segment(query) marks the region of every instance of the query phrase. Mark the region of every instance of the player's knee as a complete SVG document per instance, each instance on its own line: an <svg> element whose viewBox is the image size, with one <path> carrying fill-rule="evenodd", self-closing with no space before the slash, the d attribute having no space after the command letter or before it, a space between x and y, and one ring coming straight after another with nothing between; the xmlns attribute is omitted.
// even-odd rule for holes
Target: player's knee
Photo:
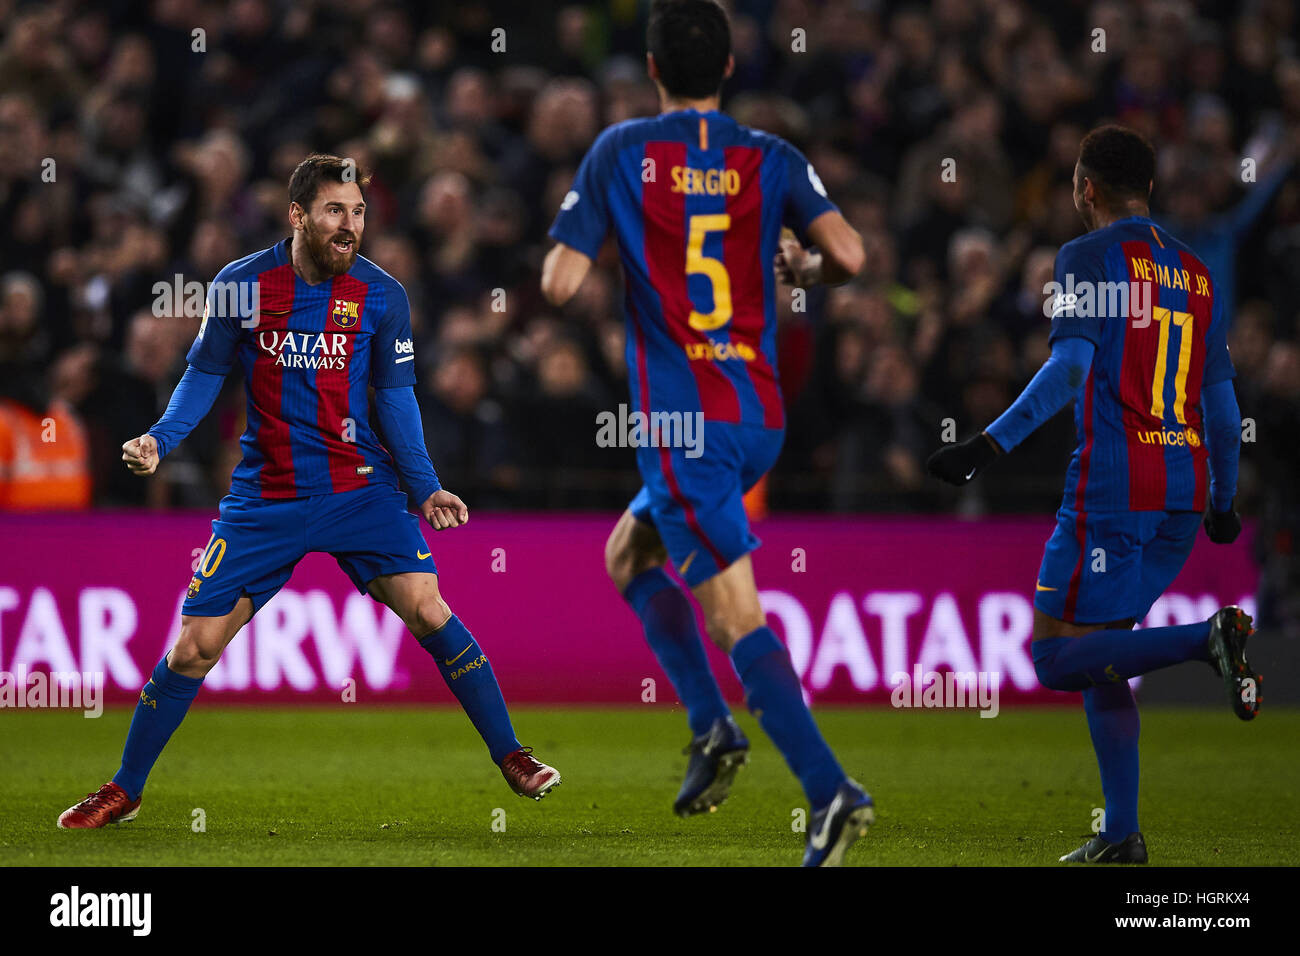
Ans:
<svg viewBox="0 0 1300 956"><path fill-rule="evenodd" d="M444 626L450 618L452 613L449 607L439 594L420 600L417 605L412 620L408 621L408 626L415 636L421 638Z"/></svg>
<svg viewBox="0 0 1300 956"><path fill-rule="evenodd" d="M1089 681L1082 675L1065 671L1058 665L1058 653L1063 642L1071 639L1058 637L1034 642L1031 647L1035 671L1041 685L1047 689L1057 691L1081 691L1089 687Z"/></svg>
<svg viewBox="0 0 1300 956"><path fill-rule="evenodd" d="M1054 655L1034 658L1034 668L1040 685L1049 690L1063 690L1059 687L1057 677L1052 667Z"/></svg>
<svg viewBox="0 0 1300 956"><path fill-rule="evenodd" d="M204 676L214 667L220 658L221 648L218 643L204 640L187 628L183 628L180 636L168 655L167 663L170 670L188 676Z"/></svg>
<svg viewBox="0 0 1300 956"><path fill-rule="evenodd" d="M631 579L631 562L622 538L624 538L616 528L606 541L604 555L606 572L611 580L620 591L624 590Z"/></svg>
<svg viewBox="0 0 1300 956"><path fill-rule="evenodd" d="M711 641L724 652L729 653L732 648L746 632L730 616L722 615L706 616L705 625L706 631Z"/></svg>
<svg viewBox="0 0 1300 956"><path fill-rule="evenodd" d="M650 568L662 565L663 557L659 549L638 546L634 536L626 531L621 522L607 539L605 550L605 566L607 574L620 593L626 590L627 586L637 575Z"/></svg>
<svg viewBox="0 0 1300 956"><path fill-rule="evenodd" d="M723 651L729 653L738 641L755 630L765 625L766 621L761 616L741 615L727 611L707 615L705 619L705 627L710 640Z"/></svg>
<svg viewBox="0 0 1300 956"><path fill-rule="evenodd" d="M729 652L731 648L738 639L734 632L735 630L726 619L718 617L708 617L705 621L706 632L710 640L717 646L725 652Z"/></svg>

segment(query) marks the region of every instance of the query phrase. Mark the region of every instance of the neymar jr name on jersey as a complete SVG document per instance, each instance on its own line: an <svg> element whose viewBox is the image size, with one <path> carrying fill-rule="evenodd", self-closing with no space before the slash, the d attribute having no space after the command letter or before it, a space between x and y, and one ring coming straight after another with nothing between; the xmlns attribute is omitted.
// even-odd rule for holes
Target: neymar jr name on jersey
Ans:
<svg viewBox="0 0 1300 956"><path fill-rule="evenodd" d="M1208 276L1200 274L1190 275L1188 270L1159 263L1147 258L1132 256L1130 260L1132 275L1170 289L1185 290L1201 296L1208 296L1210 292ZM1195 289L1192 288L1195 279Z"/></svg>

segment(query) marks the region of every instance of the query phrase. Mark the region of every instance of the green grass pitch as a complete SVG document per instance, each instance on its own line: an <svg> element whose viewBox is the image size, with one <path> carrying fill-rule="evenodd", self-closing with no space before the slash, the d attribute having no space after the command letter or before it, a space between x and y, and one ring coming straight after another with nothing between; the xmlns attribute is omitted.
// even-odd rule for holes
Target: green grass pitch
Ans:
<svg viewBox="0 0 1300 956"><path fill-rule="evenodd" d="M565 783L539 804L512 795L462 713L453 709L225 709L196 707L156 766L138 819L99 831L59 831L57 814L113 773L130 716L126 710L107 711L99 720L59 711L0 712L0 865L794 865L801 858L803 834L793 830L802 792L749 714L737 714L754 747L729 801L714 814L681 821L669 810L685 766L686 725L679 709L516 709L515 722L522 739L563 773ZM850 852L846 865L1049 865L1086 838L1101 791L1081 709L1009 711L991 720L970 712L817 709L818 720L848 771L874 792L878 823ZM1239 722L1225 709L1148 709L1143 713L1141 817L1154 865L1293 865L1300 861L1297 807L1300 785L1300 711L1266 711L1252 725ZM205 814L205 832L193 830L196 808Z"/></svg>

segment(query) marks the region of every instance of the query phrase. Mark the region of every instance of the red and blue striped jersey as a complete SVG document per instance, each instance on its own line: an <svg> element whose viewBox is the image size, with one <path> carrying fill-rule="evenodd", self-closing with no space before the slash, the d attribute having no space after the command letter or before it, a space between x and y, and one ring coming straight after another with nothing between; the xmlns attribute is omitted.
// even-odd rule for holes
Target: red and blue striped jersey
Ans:
<svg viewBox="0 0 1300 956"><path fill-rule="evenodd" d="M1063 245L1056 259L1055 280L1060 291L1054 300L1051 338L1081 335L1097 348L1089 374L1076 399L1077 446L1069 468L1063 505L1078 512L1204 510L1208 486L1207 455L1200 396L1202 387L1232 378L1235 374L1228 352L1225 307L1207 267L1188 247L1145 216L1122 219Z"/></svg>
<svg viewBox="0 0 1300 956"><path fill-rule="evenodd" d="M633 409L645 412L703 412L705 420L784 427L784 411L777 375L774 259L782 226L790 226L805 243L807 225L834 207L807 158L783 139L744 127L719 111L682 110L613 125L599 136L584 159L549 234L554 239L595 259L612 225L626 278L627 357Z"/></svg>
<svg viewBox="0 0 1300 956"><path fill-rule="evenodd" d="M237 359L242 367L247 399L247 427L241 439L243 456L232 477L231 494L251 497L292 498L346 491L380 483L399 488L393 460L370 426L368 389L414 385L414 357L408 299L401 285L379 267L359 255L350 271L311 286L294 272L287 240L225 266L210 287L203 325L187 356L188 364L204 372L225 375Z"/></svg>

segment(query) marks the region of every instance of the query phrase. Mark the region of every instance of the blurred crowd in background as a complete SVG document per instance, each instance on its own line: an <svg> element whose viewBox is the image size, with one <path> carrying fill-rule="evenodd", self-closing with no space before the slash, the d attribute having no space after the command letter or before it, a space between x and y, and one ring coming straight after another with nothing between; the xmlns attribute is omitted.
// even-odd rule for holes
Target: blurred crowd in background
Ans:
<svg viewBox="0 0 1300 956"><path fill-rule="evenodd" d="M605 125L659 111L643 62L646 2L405 4L359 0L0 1L0 468L8 481L30 465L31 418L60 432L39 488L61 488L94 506L213 507L237 459L244 404L237 371L212 414L149 482L128 475L119 446L155 422L181 373L198 318L155 313L155 282L209 281L224 264L286 236L286 182L295 164L314 149L350 156L373 172L362 252L402 281L410 295L427 443L444 482L477 508L620 508L638 486L632 451L596 447L595 414L627 400L620 269L610 246L570 307L551 311L537 289L547 230L585 150ZM1265 547L1295 550L1300 444L1300 181L1292 163L1300 140L1300 14L1292 0L1056 0L1048 5L1019 0L733 0L735 69L722 105L741 122L782 135L801 147L867 245L868 267L853 283L811 293L802 313L781 296L780 367L790 422L786 449L766 488L772 510L1045 512L1057 505L1074 429L1067 411L973 485L956 492L925 477L922 464L951 418L960 437L990 422L1018 393L1049 354L1042 304L1056 249L1083 230L1070 197L1078 140L1103 119L1138 127L1158 148L1159 169L1152 214L1207 260L1235 314L1231 343L1242 413L1258 426L1243 448L1242 507L1264 519ZM944 159L955 159L955 180L940 176Z"/></svg>

